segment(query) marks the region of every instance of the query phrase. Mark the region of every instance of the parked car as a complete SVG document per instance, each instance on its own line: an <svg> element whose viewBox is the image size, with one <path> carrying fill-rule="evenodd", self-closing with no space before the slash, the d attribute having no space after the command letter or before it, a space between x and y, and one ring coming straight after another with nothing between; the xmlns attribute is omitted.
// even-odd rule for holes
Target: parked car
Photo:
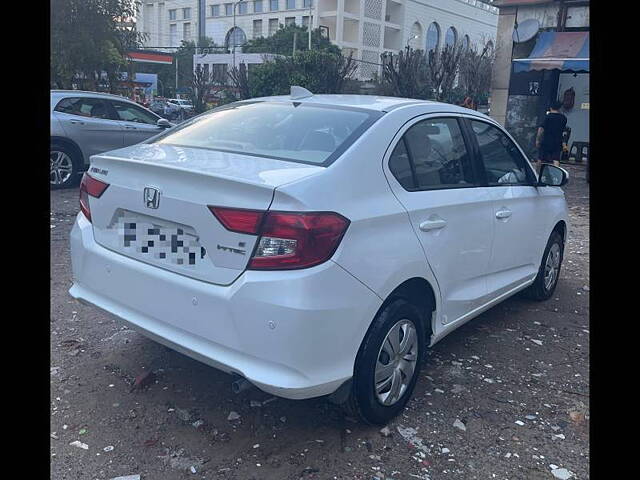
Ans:
<svg viewBox="0 0 640 480"><path fill-rule="evenodd" d="M453 105L409 99L353 95L294 95L254 99L222 106L141 144L95 156L79 190L81 210L71 233L73 280L70 296L104 310L150 338L234 376L235 392L252 384L266 392L293 400L326 395L366 422L381 425L402 411L416 384L426 349L477 315L518 292L540 301L551 297L557 284L568 230L568 213L562 188L569 176L564 169L545 164L539 177L514 139L493 118Z"/></svg>
<svg viewBox="0 0 640 480"><path fill-rule="evenodd" d="M137 143L157 134L172 126L167 120L131 101L123 97L109 94L71 90L52 90L50 94L50 188L61 188L76 185L81 173L88 168L90 156Z"/></svg>
<svg viewBox="0 0 640 480"><path fill-rule="evenodd" d="M190 112L194 111L194 107L191 101L182 99L170 99L166 101L170 104L171 104L175 105L182 109L186 112Z"/></svg>

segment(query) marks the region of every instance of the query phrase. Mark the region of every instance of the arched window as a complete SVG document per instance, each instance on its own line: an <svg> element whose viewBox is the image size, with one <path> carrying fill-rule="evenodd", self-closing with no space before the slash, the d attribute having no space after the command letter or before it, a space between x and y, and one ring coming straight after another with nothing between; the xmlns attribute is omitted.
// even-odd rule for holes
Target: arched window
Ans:
<svg viewBox="0 0 640 480"><path fill-rule="evenodd" d="M455 28L454 27L450 27L447 31L445 37L445 45L452 46L452 47L456 45L457 41L457 32Z"/></svg>
<svg viewBox="0 0 640 480"><path fill-rule="evenodd" d="M423 30L421 25L419 22L415 22L412 27L410 37L408 44L414 48L420 48L423 42L422 35Z"/></svg>
<svg viewBox="0 0 640 480"><path fill-rule="evenodd" d="M462 42L462 46L464 50L468 50L470 46L470 40L468 35L464 35Z"/></svg>
<svg viewBox="0 0 640 480"><path fill-rule="evenodd" d="M437 49L440 41L440 28L436 22L432 22L427 30L426 39L426 51L428 52L432 50Z"/></svg>
<svg viewBox="0 0 640 480"><path fill-rule="evenodd" d="M230 29L226 36L225 43L227 49L235 47L240 46L246 43L246 36L244 32L241 28L237 27L232 27L234 28Z"/></svg>

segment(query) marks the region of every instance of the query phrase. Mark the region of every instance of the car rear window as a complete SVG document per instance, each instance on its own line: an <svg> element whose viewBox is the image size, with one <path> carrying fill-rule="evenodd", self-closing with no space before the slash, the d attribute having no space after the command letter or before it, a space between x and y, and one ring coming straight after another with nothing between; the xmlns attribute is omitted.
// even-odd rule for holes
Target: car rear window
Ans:
<svg viewBox="0 0 640 480"><path fill-rule="evenodd" d="M367 129L383 113L363 109L349 108L294 102L289 103L277 102L253 102L228 105L215 110L208 114L198 117L154 140L157 143L212 149L318 165L327 165L333 161Z"/></svg>

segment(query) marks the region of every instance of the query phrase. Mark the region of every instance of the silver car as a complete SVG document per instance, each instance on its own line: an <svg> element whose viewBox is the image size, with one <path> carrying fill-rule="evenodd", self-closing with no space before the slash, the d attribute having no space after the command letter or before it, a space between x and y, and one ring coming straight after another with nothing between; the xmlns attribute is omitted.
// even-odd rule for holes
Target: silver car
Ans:
<svg viewBox="0 0 640 480"><path fill-rule="evenodd" d="M50 188L62 188L76 185L81 173L88 169L90 156L138 143L162 132L173 124L147 109L123 97L109 94L71 90L51 90L50 95Z"/></svg>

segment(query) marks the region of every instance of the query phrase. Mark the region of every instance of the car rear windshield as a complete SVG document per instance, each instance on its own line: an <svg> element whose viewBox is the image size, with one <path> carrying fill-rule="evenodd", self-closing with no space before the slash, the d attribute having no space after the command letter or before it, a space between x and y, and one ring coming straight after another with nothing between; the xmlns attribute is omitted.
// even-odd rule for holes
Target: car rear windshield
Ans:
<svg viewBox="0 0 640 480"><path fill-rule="evenodd" d="M318 165L327 165L333 161L367 129L383 113L363 109L349 108L294 102L254 102L234 104L220 108L198 117L152 141L156 143L211 149Z"/></svg>

